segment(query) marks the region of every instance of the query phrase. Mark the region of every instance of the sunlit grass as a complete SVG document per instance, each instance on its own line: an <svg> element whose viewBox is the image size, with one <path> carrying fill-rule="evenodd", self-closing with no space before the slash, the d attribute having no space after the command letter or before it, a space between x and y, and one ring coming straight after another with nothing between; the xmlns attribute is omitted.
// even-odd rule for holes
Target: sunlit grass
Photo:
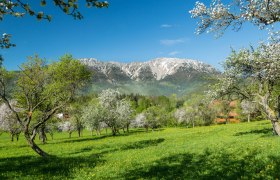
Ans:
<svg viewBox="0 0 280 180"><path fill-rule="evenodd" d="M116 137L104 134L100 136L91 136L89 132L84 132L83 137L79 138L73 133L73 138L69 139L67 133L56 133L53 140L48 136L49 142L44 145L39 142L41 148L50 154L54 155L57 157L46 160L39 157L28 147L23 137L20 137L19 142L11 142L7 134L0 135L0 179L15 178L24 179L62 179L66 178L87 179L174 179L210 179L214 178L223 179L258 178L273 179L280 176L280 138L272 135L271 126L268 121L262 121L258 122L191 128L166 128L156 131L147 133L142 130L134 130L129 134L122 134Z"/></svg>

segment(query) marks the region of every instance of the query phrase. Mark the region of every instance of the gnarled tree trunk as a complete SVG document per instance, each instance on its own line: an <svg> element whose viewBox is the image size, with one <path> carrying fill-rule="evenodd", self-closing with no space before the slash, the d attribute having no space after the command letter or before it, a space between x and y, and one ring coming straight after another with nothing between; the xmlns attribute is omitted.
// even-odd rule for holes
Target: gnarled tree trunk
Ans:
<svg viewBox="0 0 280 180"><path fill-rule="evenodd" d="M276 116L276 112L270 108L270 105L269 107L268 102L269 94L266 94L266 96L259 96L261 100L262 101L258 104L262 105L263 109L266 114L268 118L271 122L272 123L273 133L276 135L280 136L280 126L278 120L279 120L278 117L279 111L277 115ZM279 110L280 104L279 106L280 100L279 102L280 96L278 96L278 112Z"/></svg>
<svg viewBox="0 0 280 180"><path fill-rule="evenodd" d="M271 120L272 125L273 129L273 133L276 135L280 136L280 126L278 121L276 120Z"/></svg>
<svg viewBox="0 0 280 180"><path fill-rule="evenodd" d="M29 132L25 132L24 135L30 147L38 154L43 157L49 157L49 154L48 154L42 150L42 149L38 147L34 141L35 140L31 138Z"/></svg>

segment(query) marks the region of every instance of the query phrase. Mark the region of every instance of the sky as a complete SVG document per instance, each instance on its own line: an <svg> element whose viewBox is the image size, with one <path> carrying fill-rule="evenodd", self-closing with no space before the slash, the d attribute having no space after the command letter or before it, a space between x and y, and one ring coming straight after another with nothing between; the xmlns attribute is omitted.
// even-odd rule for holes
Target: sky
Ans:
<svg viewBox="0 0 280 180"><path fill-rule="evenodd" d="M82 1L80 1L80 10L85 18L81 20L75 20L70 16L64 14L50 3L45 8L39 7L39 1L30 1L34 9L41 10L53 17L51 22L37 20L33 17L16 18L7 16L0 24L0 33L7 33L12 34L12 42L18 45L14 48L4 49L0 49L0 53L5 59L4 64L7 69L12 70L17 70L19 65L26 61L28 56L32 56L36 54L50 62L57 60L66 53L70 53L76 58L95 58L101 61L136 62L146 61L160 57L172 57L194 59L210 64L221 70L221 64L231 52L231 48L238 49L252 45L256 45L260 40L266 40L267 36L267 32L252 25L246 25L238 32L227 30L223 36L217 39L213 34L208 34L196 35L195 31L197 24L197 20L191 18L189 12L194 6L196 0L108 0L109 4L109 8L102 9L90 8L86 8ZM207 4L211 1L203 0Z"/></svg>

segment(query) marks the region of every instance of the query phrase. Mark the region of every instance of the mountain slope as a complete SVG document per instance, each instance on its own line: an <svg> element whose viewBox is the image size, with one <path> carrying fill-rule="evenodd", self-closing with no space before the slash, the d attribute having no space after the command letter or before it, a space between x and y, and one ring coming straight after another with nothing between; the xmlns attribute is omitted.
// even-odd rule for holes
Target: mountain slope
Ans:
<svg viewBox="0 0 280 180"><path fill-rule="evenodd" d="M217 70L211 66L202 62L189 59L169 58L158 58L150 61L144 62L121 63L115 62L102 62L92 58L87 59L80 59L81 62L89 67L94 72L93 85L89 90L98 92L107 88L117 88L124 93L135 93L145 95L167 95L174 94L183 95L200 87L204 86L210 81L204 78L218 74Z"/></svg>

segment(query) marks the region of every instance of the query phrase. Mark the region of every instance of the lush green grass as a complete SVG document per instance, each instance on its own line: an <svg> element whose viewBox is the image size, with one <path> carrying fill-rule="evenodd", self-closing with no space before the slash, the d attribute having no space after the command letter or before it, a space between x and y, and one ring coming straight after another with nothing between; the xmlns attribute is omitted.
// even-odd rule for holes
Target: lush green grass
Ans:
<svg viewBox="0 0 280 180"><path fill-rule="evenodd" d="M221 125L206 127L200 127L192 129L182 128L168 128L153 132L146 133L144 130L135 130L128 135L121 135L117 137L108 136L92 137L87 131L81 139L76 137L69 139L66 134L55 134L55 140L49 140L48 144L40 145L44 150L51 154L56 156L55 158L43 159L37 156L26 144L22 136L19 142L10 142L8 135L4 134L0 135L0 179L14 178L23 179L137 179L274 179L280 176L280 138L272 135L271 130L271 126L268 121L261 121L261 122Z"/></svg>

